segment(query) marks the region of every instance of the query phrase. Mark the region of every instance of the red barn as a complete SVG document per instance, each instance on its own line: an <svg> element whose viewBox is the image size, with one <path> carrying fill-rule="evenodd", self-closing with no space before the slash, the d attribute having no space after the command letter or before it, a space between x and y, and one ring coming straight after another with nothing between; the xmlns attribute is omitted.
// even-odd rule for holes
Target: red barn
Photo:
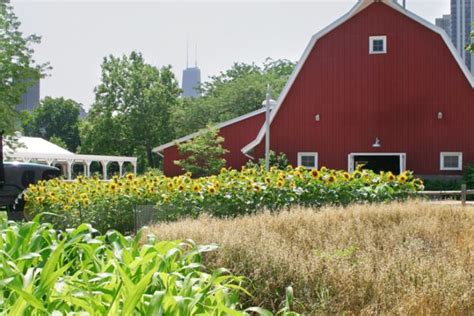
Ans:
<svg viewBox="0 0 474 316"><path fill-rule="evenodd" d="M242 116L220 124L216 126L219 130L219 134L224 138L223 147L227 149L228 153L224 155L228 167L239 169L250 159L240 150L246 145L255 138L265 120L265 109L260 109ZM180 159L179 152L176 144L187 141L198 135L198 132L160 146L153 150L164 157L163 170L166 176L175 176L183 173L180 167L174 164L174 161Z"/></svg>
<svg viewBox="0 0 474 316"><path fill-rule="evenodd" d="M454 175L462 173L463 166L474 161L474 79L444 31L403 8L398 3L388 0L364 0L358 2L350 12L320 32L313 36L297 66L280 96L270 118L271 149L276 152L284 152L293 165L302 165L309 168L325 166L331 168L352 170L359 162L375 170L388 170L399 172L408 169L419 175ZM259 158L264 155L265 137L264 114L255 115L222 127L220 134L226 138L225 147L231 151L227 156L229 166L240 168L248 157ZM175 145L169 144L156 149L164 152L165 161L164 174L174 175L180 172L169 162L178 158Z"/></svg>

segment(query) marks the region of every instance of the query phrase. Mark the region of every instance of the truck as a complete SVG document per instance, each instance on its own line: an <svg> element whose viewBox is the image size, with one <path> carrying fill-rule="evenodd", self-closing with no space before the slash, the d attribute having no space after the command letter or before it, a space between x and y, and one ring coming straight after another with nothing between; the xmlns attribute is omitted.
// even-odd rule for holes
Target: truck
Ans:
<svg viewBox="0 0 474 316"><path fill-rule="evenodd" d="M29 186L36 184L41 180L45 180L45 181L59 177L61 173L58 168L51 166L33 163L13 162L4 162L3 151L3 131L0 131L0 210L6 211L7 213L8 220L21 221L25 220L25 216L24 212L25 202L24 195Z"/></svg>

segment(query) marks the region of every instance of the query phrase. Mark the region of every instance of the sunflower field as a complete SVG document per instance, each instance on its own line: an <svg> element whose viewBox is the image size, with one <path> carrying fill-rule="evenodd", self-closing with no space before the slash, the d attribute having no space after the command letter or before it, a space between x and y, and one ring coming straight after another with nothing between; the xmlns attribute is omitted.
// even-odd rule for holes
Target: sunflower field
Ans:
<svg viewBox="0 0 474 316"><path fill-rule="evenodd" d="M351 203L369 203L405 199L423 189L422 181L414 178L410 171L397 175L388 172L378 174L368 170L357 170L351 173L323 168L308 170L300 167L296 168L289 167L284 170L273 168L268 172L261 168L245 168L240 171L223 169L218 175L200 178L192 178L190 174L174 177L168 177L149 174L137 177L131 174L122 178L114 177L109 183L92 178L79 178L72 182L65 182L57 179L31 186L25 194L26 204L26 215L31 218L38 214L43 213L48 222L52 222L59 227L73 227L88 222L101 231L113 228L126 233L133 229L135 207L141 205L155 205L161 214L165 214L165 220L173 220L183 217L196 217L203 213L221 217L235 216L252 213L263 209L276 210L293 205L316 207L327 205L340 205L345 206Z"/></svg>

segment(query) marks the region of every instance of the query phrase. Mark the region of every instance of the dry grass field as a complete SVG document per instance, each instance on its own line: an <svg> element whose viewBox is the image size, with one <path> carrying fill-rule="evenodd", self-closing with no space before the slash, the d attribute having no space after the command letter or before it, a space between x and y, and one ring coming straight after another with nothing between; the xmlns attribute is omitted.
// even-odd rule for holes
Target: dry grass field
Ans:
<svg viewBox="0 0 474 316"><path fill-rule="evenodd" d="M284 298L284 291L287 286L293 286L295 293L294 309L305 314L336 313L417 315L442 314L463 315L474 314L474 208L449 205L436 205L420 202L375 205L357 205L346 208L326 208L319 210L297 208L274 215L264 212L257 215L228 220L205 218L158 225L150 228L161 239L192 239L199 243L218 243L222 248L205 258L207 264L218 267L223 266L229 268L232 272L249 278L253 295L248 301L248 305L259 305L276 311Z"/></svg>

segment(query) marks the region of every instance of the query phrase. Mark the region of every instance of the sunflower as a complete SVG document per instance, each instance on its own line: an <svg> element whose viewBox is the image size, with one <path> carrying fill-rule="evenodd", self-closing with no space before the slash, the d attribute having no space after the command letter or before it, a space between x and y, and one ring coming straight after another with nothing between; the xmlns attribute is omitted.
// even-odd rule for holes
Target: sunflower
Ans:
<svg viewBox="0 0 474 316"><path fill-rule="evenodd" d="M256 183L254 186L253 184L253 188L256 192L260 192L261 189L260 186L259 187Z"/></svg>
<svg viewBox="0 0 474 316"><path fill-rule="evenodd" d="M336 179L334 175L330 175L327 180L329 183L334 183Z"/></svg>
<svg viewBox="0 0 474 316"><path fill-rule="evenodd" d="M182 183L180 185L179 183L178 190L180 191L184 191L185 187Z"/></svg>
<svg viewBox="0 0 474 316"><path fill-rule="evenodd" d="M43 196L40 196L36 197L36 199L37 203L42 204L44 202L45 198Z"/></svg>
<svg viewBox="0 0 474 316"><path fill-rule="evenodd" d="M324 171L325 173L328 169L324 166L320 168L320 171L324 173Z"/></svg>
<svg viewBox="0 0 474 316"><path fill-rule="evenodd" d="M193 187L193 191L196 192L198 192L202 189L201 188L199 184L195 184Z"/></svg>
<svg viewBox="0 0 474 316"><path fill-rule="evenodd" d="M130 174L127 174L126 178L130 181L134 178L134 175L132 173L128 173Z"/></svg>
<svg viewBox="0 0 474 316"><path fill-rule="evenodd" d="M345 180L350 180L351 176L349 173L345 172L344 171L343 176Z"/></svg>
<svg viewBox="0 0 474 316"><path fill-rule="evenodd" d="M314 178L318 179L320 175L319 171L315 169L312 169L311 172L311 176Z"/></svg>
<svg viewBox="0 0 474 316"><path fill-rule="evenodd" d="M277 185L280 189L281 188L284 186L284 182L281 180L280 179L277 183Z"/></svg>
<svg viewBox="0 0 474 316"><path fill-rule="evenodd" d="M358 170L353 173L353 177L356 179L360 179L362 177L362 173Z"/></svg>
<svg viewBox="0 0 474 316"><path fill-rule="evenodd" d="M424 184L422 180L420 179L414 179L412 182L412 184L416 186L418 188L423 188L424 186Z"/></svg>
<svg viewBox="0 0 474 316"><path fill-rule="evenodd" d="M390 172L388 173L387 174L387 180L389 181L393 181L395 180L395 176Z"/></svg>
<svg viewBox="0 0 474 316"><path fill-rule="evenodd" d="M214 186L210 186L208 189L208 191L210 194L214 194L216 192L216 188Z"/></svg>
<svg viewBox="0 0 474 316"><path fill-rule="evenodd" d="M406 175L404 174L402 174L398 176L398 179L401 183L405 183L408 179Z"/></svg>
<svg viewBox="0 0 474 316"><path fill-rule="evenodd" d="M265 179L265 183L270 184L271 182L271 178L267 177Z"/></svg>
<svg viewBox="0 0 474 316"><path fill-rule="evenodd" d="M114 191L118 188L117 187L116 183L112 183L110 186L110 190L113 191Z"/></svg>
<svg viewBox="0 0 474 316"><path fill-rule="evenodd" d="M172 190L174 187L173 181L172 183L171 181L167 183L167 186L169 190Z"/></svg>

